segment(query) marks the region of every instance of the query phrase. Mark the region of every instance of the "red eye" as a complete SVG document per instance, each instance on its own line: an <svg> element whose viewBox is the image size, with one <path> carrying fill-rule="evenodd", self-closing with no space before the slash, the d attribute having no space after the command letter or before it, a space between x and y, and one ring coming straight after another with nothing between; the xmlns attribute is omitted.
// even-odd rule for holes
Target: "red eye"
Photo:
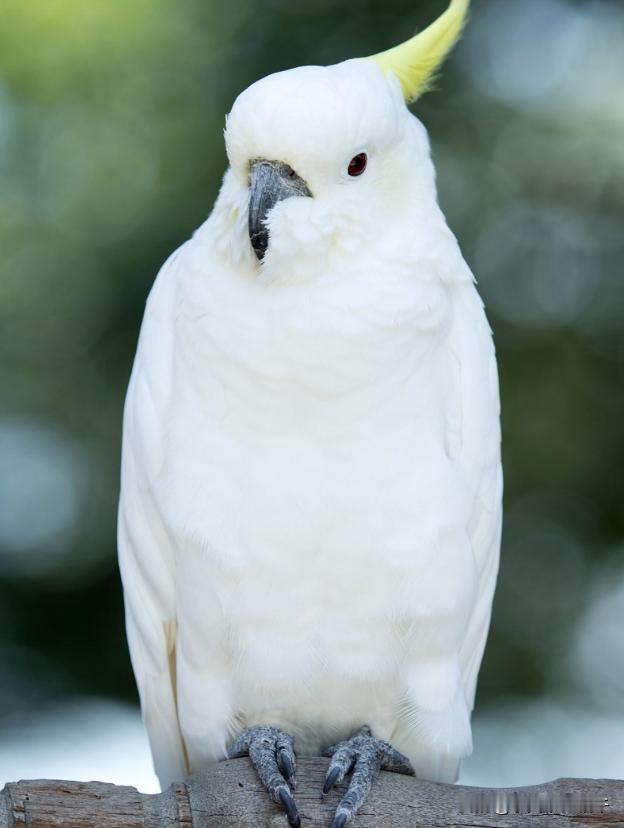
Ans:
<svg viewBox="0 0 624 828"><path fill-rule="evenodd" d="M361 175L367 167L367 157L366 153L359 153L350 160L348 167L348 174L353 177Z"/></svg>

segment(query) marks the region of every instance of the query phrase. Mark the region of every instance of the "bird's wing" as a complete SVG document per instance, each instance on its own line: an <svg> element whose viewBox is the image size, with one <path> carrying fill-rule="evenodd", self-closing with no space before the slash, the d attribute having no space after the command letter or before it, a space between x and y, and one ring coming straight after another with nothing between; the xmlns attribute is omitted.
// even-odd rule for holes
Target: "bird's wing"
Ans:
<svg viewBox="0 0 624 828"><path fill-rule="evenodd" d="M456 416L459 439L458 461L472 499L468 529L469 540L476 565L478 581L475 601L460 651L460 663L468 709L473 709L477 678L488 633L493 596L498 569L502 514L502 471L500 459L500 410L498 377L494 348L489 327L486 322L481 300L471 284L461 286L461 312L456 315L456 331L451 343L452 355L456 365Z"/></svg>
<svg viewBox="0 0 624 828"><path fill-rule="evenodd" d="M118 535L119 559L124 591L128 643L157 774L163 787L183 779L188 769L177 715L175 657L177 629L175 598L175 553L154 499L152 485L162 466L164 416L171 391L173 314L175 301L174 276L179 250L163 266L149 298L125 405Z"/></svg>
<svg viewBox="0 0 624 828"><path fill-rule="evenodd" d="M457 249L448 281L448 295L451 300L451 322L444 345L438 353L440 361L436 378L443 401L445 452L454 485L447 502L440 501L435 509L437 530L432 580L428 582L423 572L423 583L429 583L426 597L417 589L418 601L429 608L432 617L421 615L408 640L405 658L401 714L391 737L392 744L409 757L419 777L451 783L457 778L461 759L471 751L470 712L473 706L477 676L485 644L498 565L501 512L501 491L499 397L494 347L482 304L469 272Z"/></svg>

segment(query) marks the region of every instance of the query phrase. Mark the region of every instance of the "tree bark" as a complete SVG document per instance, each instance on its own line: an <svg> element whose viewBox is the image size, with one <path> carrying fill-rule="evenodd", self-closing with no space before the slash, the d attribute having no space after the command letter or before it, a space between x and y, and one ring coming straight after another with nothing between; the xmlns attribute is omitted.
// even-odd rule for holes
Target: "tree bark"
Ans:
<svg viewBox="0 0 624 828"><path fill-rule="evenodd" d="M286 819L261 786L247 758L217 764L156 795L140 794L135 788L98 782L77 782L37 780L8 783L0 793L0 828L180 828L287 828ZM352 828L457 828L588 828L624 826L624 780L563 779L537 786L512 789L488 789L431 783L396 774L382 773L354 822ZM298 761L296 799L302 819L302 828L327 828L345 787L344 783L322 801L320 795L328 760L315 757Z"/></svg>

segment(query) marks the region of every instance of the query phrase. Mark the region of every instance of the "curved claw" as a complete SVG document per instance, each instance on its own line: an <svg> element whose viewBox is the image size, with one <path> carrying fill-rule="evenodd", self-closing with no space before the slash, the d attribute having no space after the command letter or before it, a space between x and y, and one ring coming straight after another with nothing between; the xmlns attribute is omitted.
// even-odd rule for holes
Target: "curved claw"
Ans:
<svg viewBox="0 0 624 828"><path fill-rule="evenodd" d="M336 813L332 822L331 828L344 828L348 821L349 817L345 812L340 811Z"/></svg>
<svg viewBox="0 0 624 828"><path fill-rule="evenodd" d="M295 802L289 789L285 787L278 789L278 797L282 807L287 816L289 824L293 828L300 828L301 822Z"/></svg>
<svg viewBox="0 0 624 828"><path fill-rule="evenodd" d="M326 795L335 785L338 781L338 777L340 776L341 770L339 767L332 767L330 766L324 783L323 790L323 794Z"/></svg>
<svg viewBox="0 0 624 828"><path fill-rule="evenodd" d="M295 764L291 753L287 747L281 747L277 753L277 762L280 770L288 783L290 784L294 783L295 769Z"/></svg>
<svg viewBox="0 0 624 828"><path fill-rule="evenodd" d="M333 754L327 772L323 790L323 797L337 784L340 783L348 772L353 768L357 755L350 742L344 742L337 745L333 748Z"/></svg>

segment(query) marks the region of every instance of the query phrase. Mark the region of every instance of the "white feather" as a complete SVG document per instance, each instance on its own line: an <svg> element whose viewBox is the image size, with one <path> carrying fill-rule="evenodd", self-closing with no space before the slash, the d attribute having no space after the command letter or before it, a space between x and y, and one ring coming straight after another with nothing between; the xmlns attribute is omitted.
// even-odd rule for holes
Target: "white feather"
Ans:
<svg viewBox="0 0 624 828"><path fill-rule="evenodd" d="M131 653L158 774L163 785L224 756L227 744L245 726L276 723L294 735L299 752L317 751L366 724L409 756L420 776L451 781L471 746L470 713L487 630L498 561L501 503L498 388L491 335L471 275L438 207L426 132L405 108L398 83L362 60L333 67L306 67L262 80L239 98L229 118L226 137L231 166L210 219L162 268L148 302L125 412L119 540ZM306 179L315 197L281 201L269 215L270 246L260 269L246 237L247 163L258 156L284 160ZM370 168L353 182L342 173L351 155L367 150Z"/></svg>

